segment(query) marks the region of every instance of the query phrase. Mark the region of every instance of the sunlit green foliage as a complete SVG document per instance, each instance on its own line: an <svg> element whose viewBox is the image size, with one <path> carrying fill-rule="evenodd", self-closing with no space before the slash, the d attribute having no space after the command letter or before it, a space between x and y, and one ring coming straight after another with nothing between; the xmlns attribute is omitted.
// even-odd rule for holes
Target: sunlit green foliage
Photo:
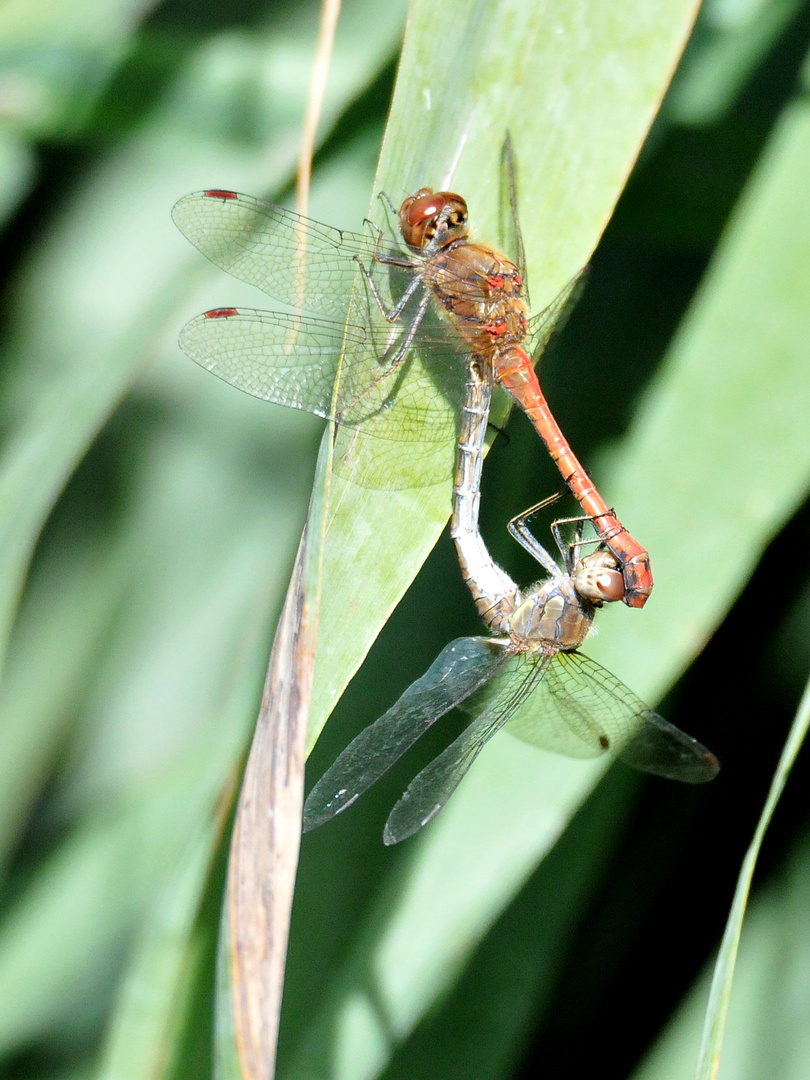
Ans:
<svg viewBox="0 0 810 1080"><path fill-rule="evenodd" d="M0 1048L6 1077L204 1077L211 1072L214 966L230 811L260 694L263 671L307 505L321 422L244 397L196 368L175 346L182 322L214 304L273 305L204 262L170 224L171 204L187 191L220 185L278 199L289 195L319 13L315 3L283 4L8 0L0 12L0 166L6 288L0 324L0 638L6 661L0 693ZM588 290L542 374L546 392L575 448L653 559L657 589L644 612L608 611L589 651L670 718L718 752L725 771L702 792L544 755L505 735L495 740L442 816L423 836L392 852L380 843L384 816L419 765L409 759L341 819L304 840L292 928L278 1074L283 1080L548 1075L631 1076L645 1050L660 1039L638 1077L665 1080L693 1075L707 994L705 977L664 1038L660 1033L719 942L741 862L810 664L807 489L810 484L810 120L806 92L810 5L793 0L712 0L703 11L670 91L593 259ZM488 23L461 1L415 13L380 179L394 200L415 184L450 183L467 195L480 237L498 239L498 152L507 123L516 143L532 297L539 308L589 256L618 192L690 13L685 2L567 3L555 37L530 33L538 4L502 4ZM449 508L446 489L424 494L348 492L327 553L314 731L384 625L312 755L313 779L357 731L379 715L452 638L477 628L446 537L437 544L401 605L385 620L432 546ZM808 839L803 777L793 777L765 844L763 872L728 1028L728 1080L800 1078L810 1029L805 963ZM368 211L406 13L388 1L353 0L343 13L314 174L312 216L353 229ZM487 460L482 527L498 558L523 582L537 575L504 535L507 518L558 486L552 467L519 414ZM784 979L772 974L784 956L795 958ZM608 63L619 40L622 66Z"/></svg>

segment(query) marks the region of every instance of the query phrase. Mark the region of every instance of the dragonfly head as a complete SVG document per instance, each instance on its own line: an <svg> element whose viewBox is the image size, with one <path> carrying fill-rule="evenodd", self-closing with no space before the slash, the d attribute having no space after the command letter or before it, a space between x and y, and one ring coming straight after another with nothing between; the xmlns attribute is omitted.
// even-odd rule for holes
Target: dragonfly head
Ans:
<svg viewBox="0 0 810 1080"><path fill-rule="evenodd" d="M623 600L625 593L625 586L622 574L618 569L617 561L611 552L606 550L598 550L576 562L572 575L574 586L580 596L597 607L603 603Z"/></svg>
<svg viewBox="0 0 810 1080"><path fill-rule="evenodd" d="M419 250L438 251L454 241L468 237L468 211L466 201L459 195L447 191L434 192L428 188L421 188L416 194L407 198L402 204L399 214L402 236L408 246Z"/></svg>

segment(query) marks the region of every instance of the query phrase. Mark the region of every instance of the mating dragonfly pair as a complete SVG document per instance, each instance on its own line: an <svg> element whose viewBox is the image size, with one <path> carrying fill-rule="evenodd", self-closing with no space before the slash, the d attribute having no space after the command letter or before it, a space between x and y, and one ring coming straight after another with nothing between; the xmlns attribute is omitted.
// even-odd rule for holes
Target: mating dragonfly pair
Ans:
<svg viewBox="0 0 810 1080"><path fill-rule="evenodd" d="M383 839L391 845L415 833L443 807L485 744L503 725L534 744L574 757L591 757L609 751L646 772L694 783L712 780L720 766L703 745L661 718L604 668L578 651L601 604L619 601L641 608L653 588L649 558L598 493L559 429L538 383L534 367L568 298L569 290L532 321L528 316L523 269L493 249L470 241L466 201L454 193L422 189L403 203L398 213L402 244L375 230L359 234L334 229L277 206L226 190L209 190L183 197L172 211L177 227L215 264L288 305L337 319L232 308L217 308L193 319L182 331L179 344L190 357L226 381L258 397L325 416L342 428L370 430L384 440L447 444L447 414L434 415L411 397L421 378L443 381L454 420L460 408L451 532L464 576L483 621L496 636L456 639L383 716L360 733L313 788L304 807L304 830L315 828L349 806L436 721L459 705L473 717L460 736L415 778L388 817ZM484 446L493 383L509 391L529 417L582 509L573 545L563 541L559 522L551 526L564 564L560 567L527 528L533 510L509 522L510 533L539 561L549 578L526 594L493 561L480 534L478 520ZM587 555L582 526L589 522L600 544ZM352 289L360 272L365 308ZM465 378L446 378L448 367L466 372ZM361 470L360 482L385 482ZM421 366L403 376L415 353Z"/></svg>

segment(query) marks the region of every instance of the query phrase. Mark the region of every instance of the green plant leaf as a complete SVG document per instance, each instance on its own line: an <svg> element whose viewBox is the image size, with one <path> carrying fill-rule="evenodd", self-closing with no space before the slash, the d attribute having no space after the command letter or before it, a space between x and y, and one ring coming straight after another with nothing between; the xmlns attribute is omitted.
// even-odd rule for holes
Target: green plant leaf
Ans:
<svg viewBox="0 0 810 1080"><path fill-rule="evenodd" d="M743 922L755 867L763 839L796 758L810 728L810 683L807 688L778 765L767 800L743 864L714 974L704 1030L704 1036L696 1075L699 1080L710 1080L718 1074L722 1054L724 1033Z"/></svg>
<svg viewBox="0 0 810 1080"><path fill-rule="evenodd" d="M508 129L512 133L523 183L521 207L532 293L537 311L550 301L589 258L608 219L655 112L694 16L694 4L670 1L615 11L576 3L517 6L492 0L473 9L460 0L442 8L442 21L453 26L457 60L451 77L431 6L415 4L411 17L378 177L378 189L397 192L425 185L455 187L469 200L476 237L497 239L501 145ZM450 511L451 475L443 485L409 491L371 491L354 487L341 476L331 477L321 593L327 600L322 607L310 729L311 742L435 541ZM619 73L632 65L634 76L629 84ZM358 580L362 580L362 604L358 603Z"/></svg>
<svg viewBox="0 0 810 1080"><path fill-rule="evenodd" d="M588 258L609 215L662 94L693 14L691 5L663 4L594 16L593 8L560 4L540 9L459 5L442 13L455 28L460 63L448 85L445 59L435 32L435 12L416 5L411 19L380 172L380 186L389 191L426 184L454 187L468 198L479 237L495 236L500 146L507 127L514 138L522 177L539 176L521 202L534 303L542 307ZM455 979L470 952L537 862L546 854L601 769L530 755L506 739L491 745L436 823L411 848L402 871L367 899L366 914L343 966L333 975L324 1006L288 1053L281 1076L299 1079L329 1069L329 1062L349 1063L358 1078L379 1075L408 1034ZM340 475L331 479L311 739L434 541L449 511L450 485L419 491L353 491ZM633 62L633 85L616 82L616 73Z"/></svg>
<svg viewBox="0 0 810 1080"><path fill-rule="evenodd" d="M622 635L602 635L592 646L599 659L644 695L656 700L698 653L748 578L763 549L806 496L810 482L810 448L802 430L810 403L810 377L804 355L810 324L810 230L806 226L804 177L810 161L810 111L801 103L787 109L727 229L716 256L665 361L641 402L628 438L610 459L607 486L627 525L653 551L658 583L642 619L624 620Z"/></svg>

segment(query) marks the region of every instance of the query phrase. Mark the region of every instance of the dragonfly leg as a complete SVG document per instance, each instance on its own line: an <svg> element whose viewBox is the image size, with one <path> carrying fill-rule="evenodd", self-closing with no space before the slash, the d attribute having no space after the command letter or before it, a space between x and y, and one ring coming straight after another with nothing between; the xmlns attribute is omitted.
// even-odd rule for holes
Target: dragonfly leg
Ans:
<svg viewBox="0 0 810 1080"><path fill-rule="evenodd" d="M597 536L590 539L583 538L583 531L586 523L594 524L592 517L585 515L555 520L550 526L568 574L577 575L577 589L594 604L619 599L623 596L623 590L617 583L616 561L603 539ZM510 534L550 573L559 576L559 569L549 554L529 529L528 522L536 513L557 501L562 495L558 494L542 501L511 520L508 526ZM575 524L575 539L571 543L563 537L561 526ZM582 547L593 544L598 546L596 550L604 552L598 559L594 559L595 552L583 559Z"/></svg>
<svg viewBox="0 0 810 1080"><path fill-rule="evenodd" d="M385 191L379 191L377 197L384 205L386 214L391 214L397 221L399 217L399 209L392 201ZM364 225L377 234L377 246L379 245L380 239L384 232L373 219L366 217L364 220ZM398 229L389 227L388 233L396 233Z"/></svg>
<svg viewBox="0 0 810 1080"><path fill-rule="evenodd" d="M608 550L605 540L598 535L590 538L584 538L583 534L584 526L588 523L594 526L594 519L588 515L579 515L555 520L551 525L551 529L559 549L569 570L581 556L582 547L596 545ZM575 540L571 542L565 540L562 535L561 525L575 525Z"/></svg>
<svg viewBox="0 0 810 1080"><path fill-rule="evenodd" d="M534 536L528 526L529 520L540 511L555 503L562 497L562 493L557 493L538 503L512 519L507 526L510 535L554 577L559 577L560 571L555 561ZM560 541L555 532L555 537L559 547ZM561 554L566 554L561 546Z"/></svg>
<svg viewBox="0 0 810 1080"><path fill-rule="evenodd" d="M393 358L375 382L385 377L401 363L410 348L427 311L430 301L430 295L426 290L421 297L416 311ZM415 278L409 285L405 293L394 309L387 312L370 273L358 259L358 263L365 276L376 302L385 318L390 322L394 322L398 320L407 302L422 283L421 278Z"/></svg>
<svg viewBox="0 0 810 1080"><path fill-rule="evenodd" d="M370 394L400 366L406 357L429 305L430 297L427 291L420 300L419 305L411 323L407 328L403 337L394 355L361 394L359 394L349 405L353 408L362 401L364 397ZM339 424L340 416L336 415L335 419ZM381 408L386 407L384 402Z"/></svg>
<svg viewBox="0 0 810 1080"><path fill-rule="evenodd" d="M389 322L396 322L400 317L405 307L418 288L424 283L418 265L408 260L379 255L375 246L374 260L385 265L392 265L413 271L413 276L401 298L392 309L388 309L379 292L371 271L367 268L358 255L354 257L366 280L376 303L383 317ZM378 237L378 244L382 233Z"/></svg>
<svg viewBox="0 0 810 1080"><path fill-rule="evenodd" d="M398 209L385 191L380 191L378 194L378 198L387 205L387 207L394 216L398 216Z"/></svg>

